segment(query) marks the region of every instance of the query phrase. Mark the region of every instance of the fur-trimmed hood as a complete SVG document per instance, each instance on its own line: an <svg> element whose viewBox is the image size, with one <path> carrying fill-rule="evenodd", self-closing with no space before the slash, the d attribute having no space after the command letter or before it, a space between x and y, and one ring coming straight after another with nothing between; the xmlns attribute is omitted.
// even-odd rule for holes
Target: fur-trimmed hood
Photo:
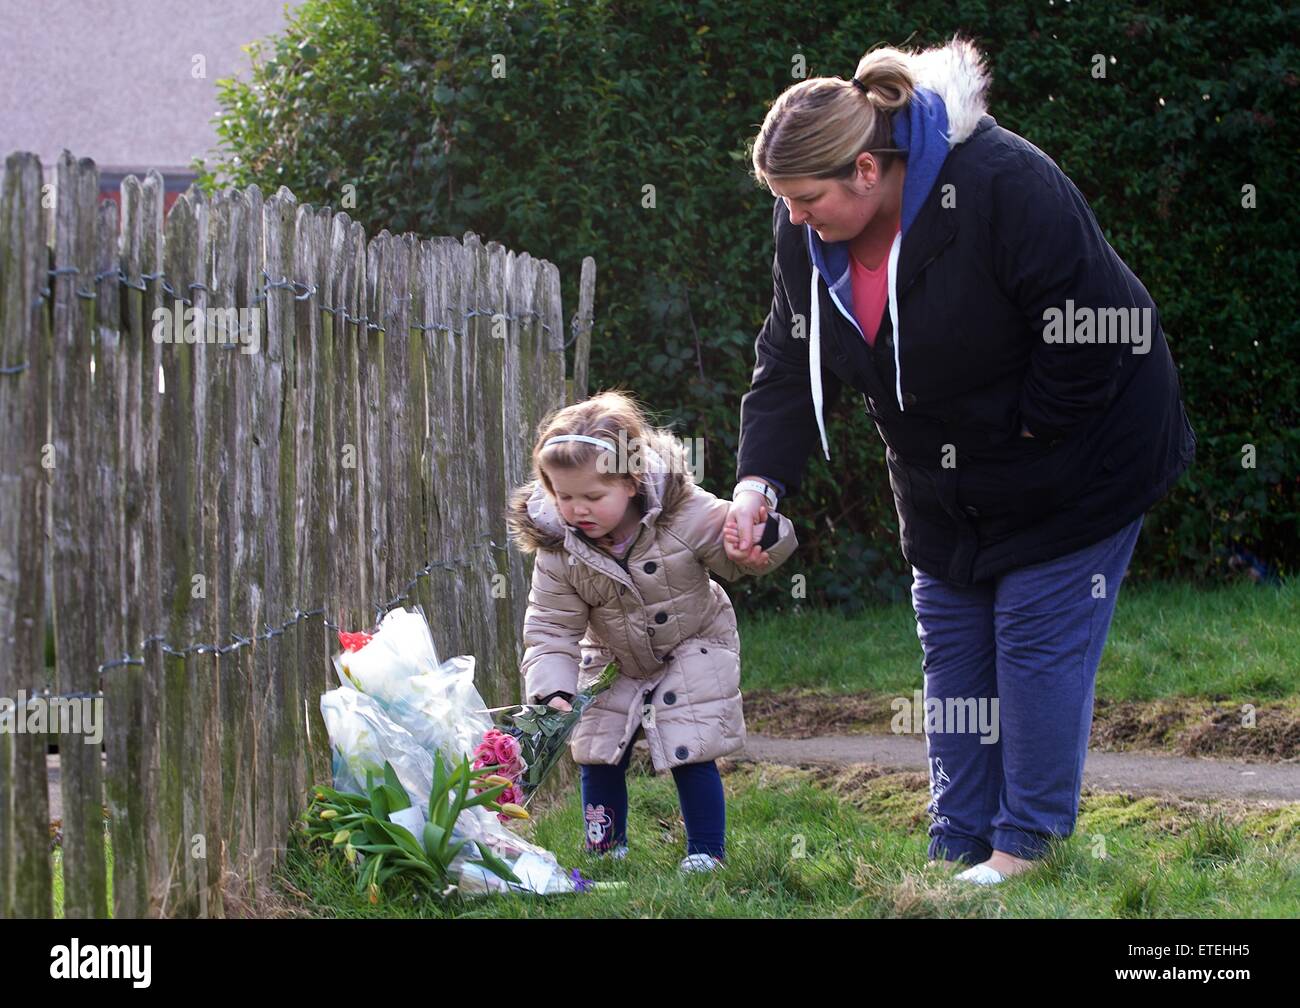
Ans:
<svg viewBox="0 0 1300 1008"><path fill-rule="evenodd" d="M690 495L694 482L682 441L668 432L660 431L648 436L646 489L638 498L643 510L642 524L648 526L669 520ZM515 489L511 496L506 515L508 533L523 553L534 553L539 549L560 549L564 547L567 531L590 541L578 526L567 525L540 480L533 480Z"/></svg>
<svg viewBox="0 0 1300 1008"><path fill-rule="evenodd" d="M954 147L968 139L981 118L987 111L987 93L991 79L980 52L972 41L955 38L944 45L925 50L912 56L910 62L916 83L938 94L943 101L948 123L947 138L949 147Z"/></svg>

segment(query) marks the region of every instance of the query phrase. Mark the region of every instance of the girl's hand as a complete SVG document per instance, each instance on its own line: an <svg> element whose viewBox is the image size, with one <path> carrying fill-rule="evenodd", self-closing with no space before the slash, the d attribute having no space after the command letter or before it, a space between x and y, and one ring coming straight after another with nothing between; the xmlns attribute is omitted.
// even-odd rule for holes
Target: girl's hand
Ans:
<svg viewBox="0 0 1300 1008"><path fill-rule="evenodd" d="M570 703L562 698L557 696L550 700L548 706L566 712L573 710Z"/></svg>
<svg viewBox="0 0 1300 1008"><path fill-rule="evenodd" d="M758 545L766 525L767 517L767 501L760 493L744 490L731 504L724 526L724 547L727 558L747 572L756 574L764 572L771 564L769 554Z"/></svg>

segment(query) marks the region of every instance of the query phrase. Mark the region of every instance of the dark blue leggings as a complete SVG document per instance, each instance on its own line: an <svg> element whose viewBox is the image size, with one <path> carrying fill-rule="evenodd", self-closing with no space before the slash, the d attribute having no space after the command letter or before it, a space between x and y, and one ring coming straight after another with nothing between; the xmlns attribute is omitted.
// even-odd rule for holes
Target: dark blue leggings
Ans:
<svg viewBox="0 0 1300 1008"><path fill-rule="evenodd" d="M725 858L725 801L723 788L716 762L685 764L672 768L687 833L687 854L707 853L721 860ZM581 781L587 851L603 851L626 842L628 799L625 775L631 758L632 744L629 744L620 764L581 765Z"/></svg>

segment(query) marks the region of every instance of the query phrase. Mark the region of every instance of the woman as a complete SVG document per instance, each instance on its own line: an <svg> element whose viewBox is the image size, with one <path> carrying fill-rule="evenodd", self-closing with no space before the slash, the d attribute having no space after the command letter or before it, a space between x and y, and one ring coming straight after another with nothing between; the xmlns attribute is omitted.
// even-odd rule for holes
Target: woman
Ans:
<svg viewBox="0 0 1300 1008"><path fill-rule="evenodd" d="M1120 586L1146 510L1163 496L1194 458L1196 439L1182 408L1179 382L1151 296L1106 241L1085 199L1048 156L986 114L987 72L973 43L958 39L920 54L880 48L864 56L853 79L811 78L788 88L771 107L752 151L756 175L774 194L774 292L771 311L757 338L752 386L742 400L737 489L731 513L742 533L727 549L734 560L762 570L765 554L746 533L782 497L797 495L814 444L830 457L824 417L847 384L859 393L883 440L923 652L925 695L951 711L974 699L997 713L998 734L927 730L931 793L930 859L972 865L956 878L993 884L1030 867L1045 854L1050 837L1070 835L1076 821L1098 664Z"/></svg>

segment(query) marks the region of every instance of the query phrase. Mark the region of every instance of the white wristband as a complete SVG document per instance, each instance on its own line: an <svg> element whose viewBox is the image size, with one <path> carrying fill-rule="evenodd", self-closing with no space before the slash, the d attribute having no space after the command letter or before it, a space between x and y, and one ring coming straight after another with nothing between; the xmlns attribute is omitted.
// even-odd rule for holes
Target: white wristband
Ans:
<svg viewBox="0 0 1300 1008"><path fill-rule="evenodd" d="M733 490L733 500L741 491L754 491L760 493L765 499L772 510L777 509L778 499L775 493L767 484L760 481L746 479L738 482Z"/></svg>

